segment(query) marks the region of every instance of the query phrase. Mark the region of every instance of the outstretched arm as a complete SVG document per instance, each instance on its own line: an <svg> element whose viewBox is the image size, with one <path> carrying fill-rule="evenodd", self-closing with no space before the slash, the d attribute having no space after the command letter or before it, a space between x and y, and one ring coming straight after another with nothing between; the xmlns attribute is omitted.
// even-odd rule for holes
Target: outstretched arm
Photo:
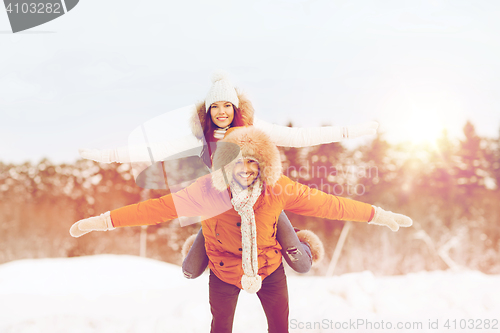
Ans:
<svg viewBox="0 0 500 333"><path fill-rule="evenodd" d="M134 145L112 149L79 149L80 156L85 159L93 160L98 162L107 163L117 162L121 163L140 162L155 162L165 160L172 156L187 152L186 155L177 157L183 157L201 153L202 143L192 135L188 135L171 141L162 143L153 143L150 145ZM194 148L199 148L199 152L198 151Z"/></svg>
<svg viewBox="0 0 500 333"><path fill-rule="evenodd" d="M256 118L254 121L254 126L266 132L277 146L290 147L305 147L341 141L344 139L349 139L367 135L371 135L375 134L378 127L378 123L373 121L351 126L329 126L319 127L299 128L283 126L269 123Z"/></svg>
<svg viewBox="0 0 500 333"><path fill-rule="evenodd" d="M112 230L118 227L146 225L152 225L161 223L178 217L172 199L172 193L157 199L150 199L146 201L131 205L126 206L109 212L109 211L98 216L83 219L73 224L70 229L71 236L75 237L79 237L93 231L105 231Z"/></svg>
<svg viewBox="0 0 500 333"><path fill-rule="evenodd" d="M284 209L299 214L339 220L346 220L358 222L369 222L369 224L381 225L389 227L393 231L398 231L399 227L408 227L412 225L412 220L407 216L383 210L382 208L373 206L369 204L346 198L339 197L325 193L302 184L292 181L285 176L278 184L283 188L286 196L285 205Z"/></svg>
<svg viewBox="0 0 500 333"><path fill-rule="evenodd" d="M169 194L156 199L151 199L135 204L130 205L93 217L81 220L73 224L70 230L70 234L74 237L79 237L91 231L103 231L110 230L120 227L147 225L153 225L161 223L183 216L189 217L196 216L215 216L233 207L226 192L215 195L208 195L206 190L207 186L207 182L211 181L211 174L198 179L197 181L186 188L173 194Z"/></svg>

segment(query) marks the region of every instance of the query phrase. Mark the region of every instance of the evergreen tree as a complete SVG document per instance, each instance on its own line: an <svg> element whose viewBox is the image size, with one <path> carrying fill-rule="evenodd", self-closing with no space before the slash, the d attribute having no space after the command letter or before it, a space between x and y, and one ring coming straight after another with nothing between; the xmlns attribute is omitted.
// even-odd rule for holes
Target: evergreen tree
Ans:
<svg viewBox="0 0 500 333"><path fill-rule="evenodd" d="M497 190L500 190L500 129L499 131L499 136L490 140L489 143L486 157L488 161L489 168L489 172L491 176L495 182L495 186Z"/></svg>
<svg viewBox="0 0 500 333"><path fill-rule="evenodd" d="M465 139L460 141L460 145L457 154L458 160L455 167L455 175L458 189L464 204L470 204L470 199L479 188L484 188L485 184L486 171L488 167L484 149L485 145L483 144L484 140L477 135L473 124L469 121L467 121L463 129Z"/></svg>
<svg viewBox="0 0 500 333"><path fill-rule="evenodd" d="M363 194L357 200L374 203L389 202L394 205L397 194L392 186L397 176L396 169L396 164L394 160L394 156L390 156L391 147L388 142L384 140L382 134L379 133L371 143L359 149L361 157L358 162L358 184L363 188Z"/></svg>

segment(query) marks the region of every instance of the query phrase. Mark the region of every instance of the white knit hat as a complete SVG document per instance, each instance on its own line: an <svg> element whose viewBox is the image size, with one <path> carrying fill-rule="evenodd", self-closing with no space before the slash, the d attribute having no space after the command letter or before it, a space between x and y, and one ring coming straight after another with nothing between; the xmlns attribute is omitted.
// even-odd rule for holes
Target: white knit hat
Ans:
<svg viewBox="0 0 500 333"><path fill-rule="evenodd" d="M235 89L231 83L226 72L221 70L215 71L212 76L212 82L213 84L207 95L205 99L205 105L206 111L210 110L211 104L215 102L225 101L230 102L237 108L239 104L239 100Z"/></svg>

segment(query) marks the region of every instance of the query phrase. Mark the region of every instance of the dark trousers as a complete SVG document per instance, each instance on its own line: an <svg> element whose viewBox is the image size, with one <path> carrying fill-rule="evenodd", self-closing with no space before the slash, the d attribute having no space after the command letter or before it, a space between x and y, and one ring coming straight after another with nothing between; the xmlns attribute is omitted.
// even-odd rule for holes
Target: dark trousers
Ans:
<svg viewBox="0 0 500 333"><path fill-rule="evenodd" d="M287 284L283 264L281 264L278 269L262 281L262 287L257 294L260 300L267 318L269 333L288 333L288 323L289 309ZM211 333L227 333L232 332L233 320L240 289L233 285L221 281L211 270L209 278L209 298L212 315Z"/></svg>

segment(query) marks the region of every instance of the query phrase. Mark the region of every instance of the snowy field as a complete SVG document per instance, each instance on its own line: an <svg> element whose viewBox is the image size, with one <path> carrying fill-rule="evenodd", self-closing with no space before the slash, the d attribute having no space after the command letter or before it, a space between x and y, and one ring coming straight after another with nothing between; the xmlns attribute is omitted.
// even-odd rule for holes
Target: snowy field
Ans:
<svg viewBox="0 0 500 333"><path fill-rule="evenodd" d="M153 260L130 256L100 255L86 257L55 259L21 260L0 265L0 333L28 332L33 333L111 332L144 333L167 332L208 332L211 319L208 302L208 274L194 280L187 280L182 275L180 267ZM370 272L356 273L330 278L306 276L288 276L290 298L290 332L363 332L367 331L420 332L500 332L500 276L489 276L475 271L453 272L438 271L388 277L374 277ZM234 332L267 332L267 327L264 314L256 296L241 292L234 323Z"/></svg>

